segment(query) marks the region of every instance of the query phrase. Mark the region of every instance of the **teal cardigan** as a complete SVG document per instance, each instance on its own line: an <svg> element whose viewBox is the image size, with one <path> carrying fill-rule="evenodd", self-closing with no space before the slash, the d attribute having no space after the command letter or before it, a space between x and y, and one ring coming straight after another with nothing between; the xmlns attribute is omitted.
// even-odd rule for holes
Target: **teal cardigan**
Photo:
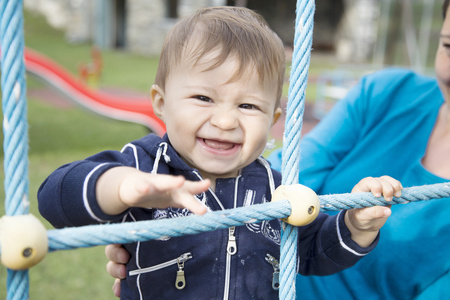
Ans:
<svg viewBox="0 0 450 300"><path fill-rule="evenodd" d="M300 182L312 188L319 194L341 193L350 192L353 186L363 177L389 175L401 181L404 187L450 181L430 173L422 166L421 162L440 107L444 101L436 80L403 69L388 69L364 77L332 110L301 142ZM450 209L450 198L404 205L397 205L392 208L392 215L382 230L379 244L373 251L351 268L334 275L321 277L314 276L306 277L299 275L297 281L297 294L300 299L384 299L450 299L450 218L446 211ZM275 170L281 166L281 151L276 151L268 158Z"/></svg>

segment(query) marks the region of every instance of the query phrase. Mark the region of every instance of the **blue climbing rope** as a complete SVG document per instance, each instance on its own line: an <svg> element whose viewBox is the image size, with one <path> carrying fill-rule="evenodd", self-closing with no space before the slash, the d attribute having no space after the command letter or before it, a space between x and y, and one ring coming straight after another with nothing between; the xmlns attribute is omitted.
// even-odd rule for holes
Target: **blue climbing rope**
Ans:
<svg viewBox="0 0 450 300"><path fill-rule="evenodd" d="M411 202L427 201L434 199L450 198L450 182L442 183L403 188L401 197L395 198L389 202L385 200L382 197L378 198L373 197L371 193L348 193L332 195L325 195L319 196L321 207L321 211L336 211L357 208L363 208L377 206L383 206L401 204L405 204Z"/></svg>
<svg viewBox="0 0 450 300"><path fill-rule="evenodd" d="M95 225L80 227L67 228L56 230L50 230L47 232L49 243L49 251L74 249L84 247L90 247L98 245L106 245L114 243L125 244L140 241L146 241L168 236L173 237L193 234L220 229L228 228L232 226L240 226L251 223L255 223L289 216L291 212L291 208L290 203L286 200L281 200L283 201L260 204L221 211L213 211L203 215L192 215L185 217L156 220L127 223L102 225Z"/></svg>
<svg viewBox="0 0 450 300"><path fill-rule="evenodd" d="M295 28L294 43L287 108L284 137L283 135L282 184L285 185L298 183L300 151L299 143L300 141L303 117L305 97L310 59L310 55L312 43L313 21L315 6L314 0L297 0ZM280 286L279 293L280 299L295 299L296 294L295 289L295 279L297 272L297 249L298 231L296 227L283 223L281 234L280 261Z"/></svg>
<svg viewBox="0 0 450 300"><path fill-rule="evenodd" d="M168 236L173 237L221 229L269 220L285 218L291 215L291 206L288 200L280 200L282 201L254 205L221 211L215 211L202 215L192 215L186 217L115 224L95 225L60 229L47 231L50 251L65 250L111 244L113 243L124 244L140 241L146 241ZM389 202L382 197L376 198L370 193L360 193L327 195L319 196L321 211L337 211L345 209L392 205L446 198L450 198L450 183L434 184L407 188L403 189L401 197L395 198Z"/></svg>
<svg viewBox="0 0 450 300"><path fill-rule="evenodd" d="M24 54L23 16L21 0L1 0L0 5L1 70L2 76L1 83L3 94L2 105L3 113L4 151L5 191L5 206L6 214L11 216L28 213L28 135L26 116L27 114ZM16 271L8 270L8 277L7 282L8 290L7 299L28 299L29 282L28 271Z"/></svg>

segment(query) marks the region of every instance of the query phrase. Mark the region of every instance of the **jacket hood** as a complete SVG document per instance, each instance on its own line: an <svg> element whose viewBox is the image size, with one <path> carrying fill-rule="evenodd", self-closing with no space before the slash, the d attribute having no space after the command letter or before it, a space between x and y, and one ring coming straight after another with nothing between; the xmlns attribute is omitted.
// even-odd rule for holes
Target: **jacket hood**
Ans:
<svg viewBox="0 0 450 300"><path fill-rule="evenodd" d="M152 173L166 173L159 168L169 167L183 172L184 173L197 174L196 177L200 176L198 170L191 167L182 159L173 147L167 134L161 137L154 134L150 134L138 140L133 142L133 144L146 150L154 162ZM257 174L259 173L263 176L267 176L267 173L269 173L270 165L268 161L261 157L241 170L241 174L247 173L252 174ZM192 179L191 175L187 177ZM150 147L149 145L155 145ZM200 178L196 178L197 181Z"/></svg>
<svg viewBox="0 0 450 300"><path fill-rule="evenodd" d="M166 133L162 138L154 134L150 134L132 143L146 150L150 156L155 162L154 167L157 167L158 163L163 161L170 167L175 169L184 171L188 172L192 172L194 169L187 165L186 163L179 155L173 147ZM153 173L158 173L156 169ZM151 147L148 145L155 145Z"/></svg>

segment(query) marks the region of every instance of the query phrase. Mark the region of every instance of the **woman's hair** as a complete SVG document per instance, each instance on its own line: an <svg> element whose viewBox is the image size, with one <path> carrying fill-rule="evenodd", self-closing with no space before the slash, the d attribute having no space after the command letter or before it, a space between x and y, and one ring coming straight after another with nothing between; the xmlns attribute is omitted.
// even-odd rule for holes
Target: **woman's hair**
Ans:
<svg viewBox="0 0 450 300"><path fill-rule="evenodd" d="M450 3L450 0L444 0L443 6L442 9L443 19L445 19L448 7Z"/></svg>
<svg viewBox="0 0 450 300"><path fill-rule="evenodd" d="M211 7L199 10L194 15L183 18L169 31L163 46L155 83L163 89L165 88L165 81L173 68L187 61L195 65L203 57L208 54L213 54L211 61L208 61L204 71L219 67L229 56L237 59L239 68L230 81L239 79L243 76L250 76L256 73L261 84L277 84L278 102L281 97L283 82L285 74L285 53L282 41L269 27L263 18L252 10L243 7L225 6L223 7Z"/></svg>

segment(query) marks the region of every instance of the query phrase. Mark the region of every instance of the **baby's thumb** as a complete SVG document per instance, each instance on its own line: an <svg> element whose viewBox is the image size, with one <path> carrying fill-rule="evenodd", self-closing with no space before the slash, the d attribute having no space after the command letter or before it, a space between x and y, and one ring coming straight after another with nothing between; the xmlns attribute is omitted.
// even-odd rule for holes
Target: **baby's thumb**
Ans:
<svg viewBox="0 0 450 300"><path fill-rule="evenodd" d="M391 214L391 209L388 207L380 206L376 206L376 211L374 219L375 218L386 218L390 216Z"/></svg>

